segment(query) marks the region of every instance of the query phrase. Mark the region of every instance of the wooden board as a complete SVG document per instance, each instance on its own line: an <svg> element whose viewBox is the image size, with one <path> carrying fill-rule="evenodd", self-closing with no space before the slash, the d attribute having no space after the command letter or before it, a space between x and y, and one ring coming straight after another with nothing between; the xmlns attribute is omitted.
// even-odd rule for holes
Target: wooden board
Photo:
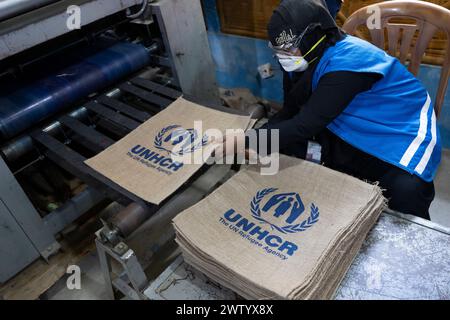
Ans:
<svg viewBox="0 0 450 320"><path fill-rule="evenodd" d="M51 258L48 264L42 260L37 260L18 275L1 287L0 292L0 299L9 300L33 300L37 299L46 291L50 288L62 277L66 274L67 266L75 264L85 256L96 248L93 242L87 246L80 252L71 250L67 252L62 252Z"/></svg>
<svg viewBox="0 0 450 320"><path fill-rule="evenodd" d="M68 235L61 243L62 248L61 252L50 258L48 263L41 259L37 260L13 278L0 287L0 300L36 300L66 274L67 267L78 263L81 259L95 250L94 233L99 227L98 217L94 216L75 231L72 235Z"/></svg>
<svg viewBox="0 0 450 320"><path fill-rule="evenodd" d="M266 39L267 37L267 24L274 10L280 2L280 0L218 0L217 2L221 25L221 31L225 33L235 34Z"/></svg>
<svg viewBox="0 0 450 320"><path fill-rule="evenodd" d="M267 25L273 11L280 2L279 0L217 0L217 3L221 25L221 32L226 33L258 38L267 39ZM444 58L446 45L448 41L443 33L439 32L435 36L429 45L422 62L437 65L441 65ZM368 5L376 3L383 2L379 0L353 0L351 1L345 1L338 16L337 22L341 26L350 15L359 9ZM450 0L434 0L428 1L450 9ZM362 34L365 39L370 41L370 37L367 31L362 30Z"/></svg>

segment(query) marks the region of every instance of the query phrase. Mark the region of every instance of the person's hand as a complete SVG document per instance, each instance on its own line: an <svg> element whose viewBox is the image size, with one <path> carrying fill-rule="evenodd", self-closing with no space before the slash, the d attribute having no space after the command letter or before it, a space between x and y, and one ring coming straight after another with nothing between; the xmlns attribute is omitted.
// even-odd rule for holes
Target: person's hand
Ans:
<svg viewBox="0 0 450 320"><path fill-rule="evenodd" d="M249 152L245 148L245 132L237 132L231 135L227 135L223 137L222 141L217 141L218 144L214 152L214 156L216 161L225 160L225 162L230 164L234 162L235 156L236 155L244 157L248 160Z"/></svg>

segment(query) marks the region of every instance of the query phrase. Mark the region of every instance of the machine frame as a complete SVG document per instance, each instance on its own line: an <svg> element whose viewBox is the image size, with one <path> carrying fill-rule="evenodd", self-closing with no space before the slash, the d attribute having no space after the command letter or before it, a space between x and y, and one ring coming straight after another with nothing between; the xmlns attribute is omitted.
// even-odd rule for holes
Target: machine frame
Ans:
<svg viewBox="0 0 450 320"><path fill-rule="evenodd" d="M60 249L56 235L92 208L105 200L118 202L124 205L135 203L150 209L143 218L148 219L157 209L103 177L83 164L84 157L70 149L71 138L57 140L53 133L64 134L65 130L70 130L90 150L100 152L115 142L96 130L95 126L87 125L80 120L89 113L93 113L118 131L118 135L122 137L183 94L193 98L199 98L205 103L215 105L220 103L212 59L200 2L189 3L172 0L149 1L135 0L59 0L28 12L23 13L0 22L0 61L13 58L23 54L42 44L65 35L79 32L66 29L66 21L69 16L67 9L69 5L78 4L82 14L81 24L82 30L99 20L126 10L131 24L148 26L156 25L160 32L157 48L147 48L151 54L151 68L144 69L124 82L116 84L105 93L98 94L87 103L49 121L47 125L35 127L1 145L0 174L0 221L5 232L0 232L1 253L0 260L5 261L0 267L0 283L5 282L40 256L46 260ZM35 162L47 159L86 182L87 188L63 205L43 218L38 213L25 193L23 187L18 183L8 165L17 161L30 150L38 150L39 157ZM148 113L116 100L122 94L133 96L148 105ZM162 79L158 73L162 69L171 69L171 77ZM187 25L192 32L185 33ZM158 82L152 81L154 76L159 78Z"/></svg>

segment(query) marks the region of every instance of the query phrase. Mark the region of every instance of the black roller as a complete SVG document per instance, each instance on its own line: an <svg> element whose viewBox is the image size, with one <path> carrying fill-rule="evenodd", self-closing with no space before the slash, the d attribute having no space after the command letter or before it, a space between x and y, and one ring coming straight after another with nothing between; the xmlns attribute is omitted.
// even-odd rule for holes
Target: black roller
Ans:
<svg viewBox="0 0 450 320"><path fill-rule="evenodd" d="M74 65L33 84L20 89L6 96L0 97L0 139L5 140L14 136L67 107L90 94L113 84L122 78L139 70L149 63L150 57L148 50L141 45L130 43L119 43L87 58L78 64Z"/></svg>

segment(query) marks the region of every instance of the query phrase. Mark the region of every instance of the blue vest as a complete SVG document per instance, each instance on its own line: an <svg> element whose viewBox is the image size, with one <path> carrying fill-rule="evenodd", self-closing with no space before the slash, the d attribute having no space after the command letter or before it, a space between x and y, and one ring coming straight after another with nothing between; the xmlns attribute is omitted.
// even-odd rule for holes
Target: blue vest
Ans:
<svg viewBox="0 0 450 320"><path fill-rule="evenodd" d="M365 152L418 176L428 182L433 180L441 159L441 147L439 131L437 127L433 104L426 90L421 84L397 59L390 56L382 50L363 40L352 36L347 36L334 46L327 49L320 61L313 76L312 89L315 90L322 76L330 72L343 71L379 73L383 76L370 90L357 95L343 112L328 126L329 130L351 145Z"/></svg>

